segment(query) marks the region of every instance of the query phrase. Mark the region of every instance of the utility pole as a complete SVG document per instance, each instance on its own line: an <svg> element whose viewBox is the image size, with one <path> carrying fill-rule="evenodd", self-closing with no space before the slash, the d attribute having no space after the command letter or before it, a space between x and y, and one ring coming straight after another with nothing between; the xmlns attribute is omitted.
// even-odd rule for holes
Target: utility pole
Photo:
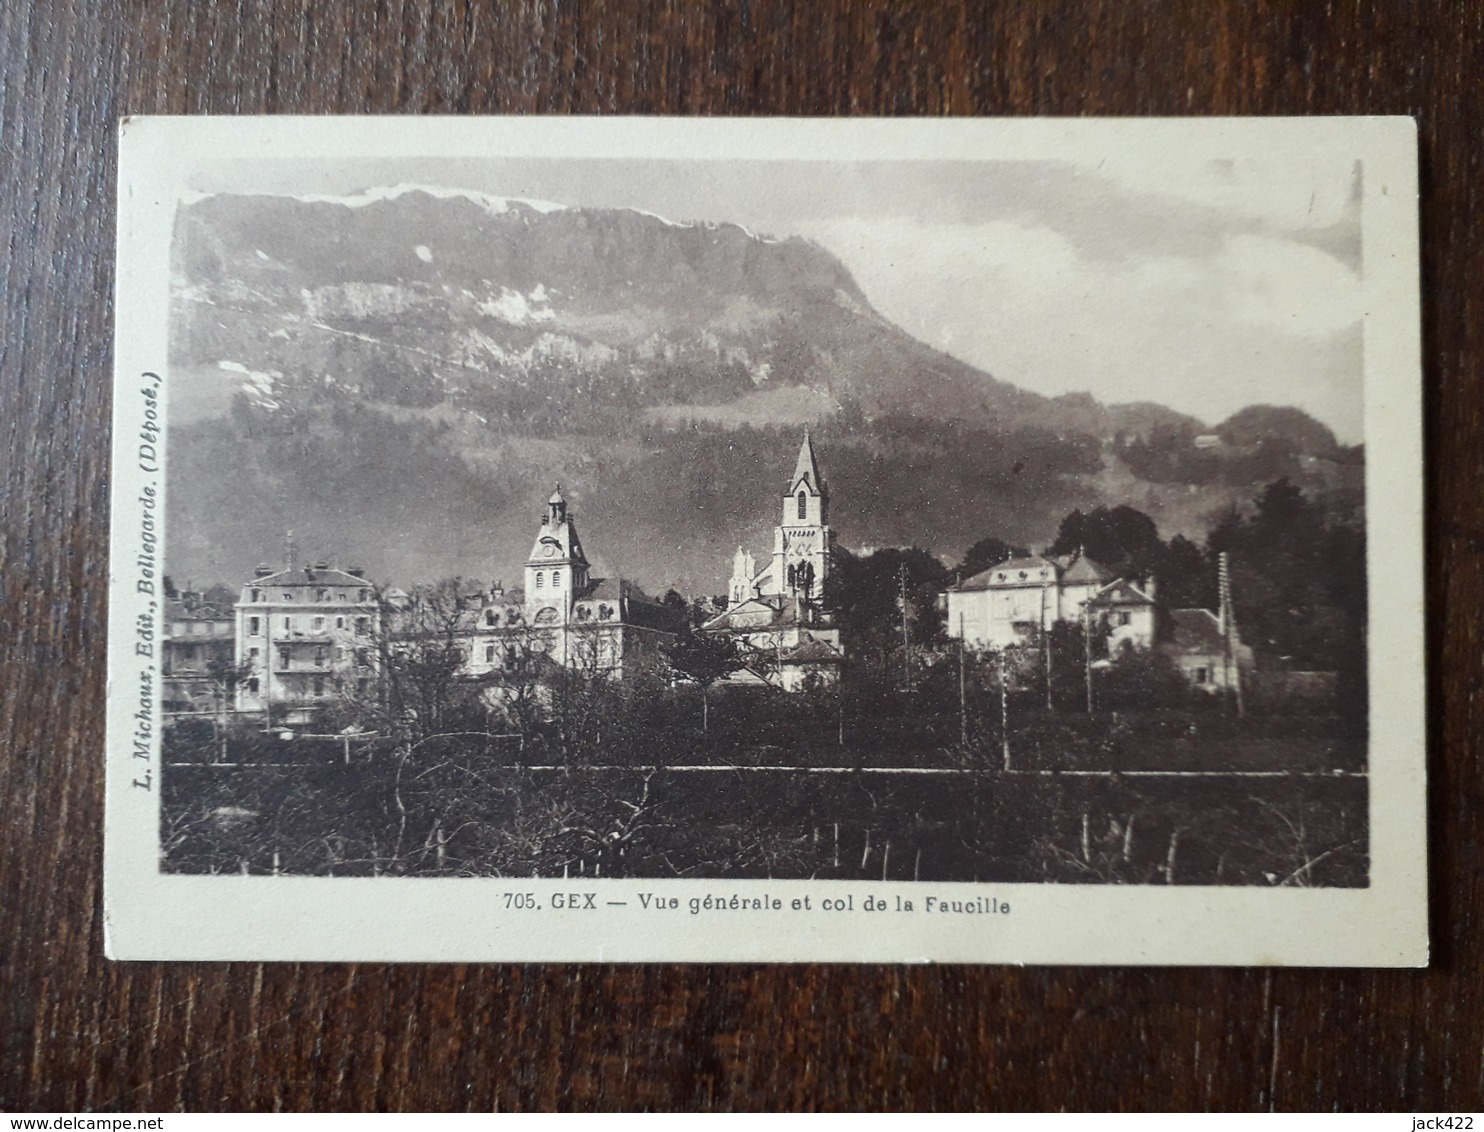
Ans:
<svg viewBox="0 0 1484 1132"><path fill-rule="evenodd" d="M960 732L961 744L967 747L968 741L968 727L966 707L965 650L964 631L964 616L961 611L960 618L960 632L958 636L959 687L960 707Z"/></svg>
<svg viewBox="0 0 1484 1132"><path fill-rule="evenodd" d="M902 614L903 660L903 691L910 691L910 644L907 593L907 568L905 562L899 564L899 598Z"/></svg>
<svg viewBox="0 0 1484 1132"><path fill-rule="evenodd" d="M1085 603L1083 608L1084 634L1084 643L1087 712L1090 716L1094 710L1091 644L1091 615L1089 606Z"/></svg>
<svg viewBox="0 0 1484 1132"><path fill-rule="evenodd" d="M1048 713L1054 713L1052 661L1052 626L1047 625L1046 610L1047 587L1043 586L1041 590L1041 619L1045 681L1046 703Z"/></svg>
<svg viewBox="0 0 1484 1132"><path fill-rule="evenodd" d="M1010 768L1011 759L1008 729L1008 712L1007 679L1006 667L1008 658L1008 649L1002 647L999 654L999 681L1000 685L1002 752L1003 769L1008 772Z"/></svg>
<svg viewBox="0 0 1484 1132"><path fill-rule="evenodd" d="M1219 604L1219 617L1223 642L1223 660L1227 687L1233 690L1238 718L1244 717L1245 709L1240 670L1234 654L1233 641L1235 629L1231 590L1228 552L1221 551L1218 558Z"/></svg>

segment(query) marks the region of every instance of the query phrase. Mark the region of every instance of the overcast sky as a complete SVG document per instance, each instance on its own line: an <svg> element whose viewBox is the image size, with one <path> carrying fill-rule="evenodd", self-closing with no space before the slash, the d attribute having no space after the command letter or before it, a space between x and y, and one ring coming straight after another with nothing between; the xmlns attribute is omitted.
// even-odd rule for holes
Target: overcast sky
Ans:
<svg viewBox="0 0 1484 1132"><path fill-rule="evenodd" d="M1299 406L1332 427L1344 442L1361 440L1361 169L1315 156L1314 161L1186 161L1172 152L1157 165L1105 155L1087 167L1061 162L820 162L597 160L587 159L258 162L217 166L194 186L202 191L345 193L410 181L579 206L640 208L676 221L731 221L770 236L800 235L815 240L843 260L878 311L925 341L1006 380L1047 395L1086 390L1105 402L1153 400L1214 423L1245 406L1260 403Z"/></svg>

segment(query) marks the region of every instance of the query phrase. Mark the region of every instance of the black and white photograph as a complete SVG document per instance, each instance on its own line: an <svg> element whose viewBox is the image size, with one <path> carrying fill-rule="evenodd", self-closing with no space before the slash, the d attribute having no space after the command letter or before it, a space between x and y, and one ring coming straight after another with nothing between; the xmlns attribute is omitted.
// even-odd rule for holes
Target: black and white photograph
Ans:
<svg viewBox="0 0 1484 1132"><path fill-rule="evenodd" d="M786 937L820 915L842 942L797 956L856 958L861 929L886 937L883 954L934 957L933 934L951 923L958 958L1102 961L1093 949L1038 948L1040 892L1096 941L1114 905L1079 904L1094 892L1265 894L1318 935L1381 884L1396 913L1395 963L1425 958L1422 880L1396 905L1397 876L1421 876L1421 628L1417 450L1415 183L1410 134L1358 122L1161 135L1153 123L1021 124L997 150L994 130L933 135L924 124L712 124L690 143L681 123L586 123L601 144L539 145L532 121L479 145L418 148L412 121L381 151L319 125L286 150L209 139L206 125L141 121L175 160L136 230L121 217L120 339L128 331L130 282L150 332L119 358L114 584L134 605L114 612L116 717L110 822L127 806L157 880L273 908L275 894L433 890L527 931L573 932L552 910L603 907L604 933L644 913L643 932ZM1263 905L1235 934L1212 914L1167 934L1173 961L1259 962ZM1191 935L1256 948L1249 957L1180 943ZM1314 938L1301 961L1352 945ZM482 953L452 942L407 957ZM747 955L793 957L756 939Z"/></svg>

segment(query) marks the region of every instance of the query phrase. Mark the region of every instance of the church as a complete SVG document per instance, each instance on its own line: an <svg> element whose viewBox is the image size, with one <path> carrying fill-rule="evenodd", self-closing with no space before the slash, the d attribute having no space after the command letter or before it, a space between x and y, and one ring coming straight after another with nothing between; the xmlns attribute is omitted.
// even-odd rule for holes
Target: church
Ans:
<svg viewBox="0 0 1484 1132"><path fill-rule="evenodd" d="M781 522L775 527L772 553L760 568L751 552L737 548L727 592L728 608L702 626L701 633L730 638L750 663L728 682L740 684L768 684L790 692L837 682L844 655L839 631L824 604L834 537L828 522L829 494L806 429L793 472L782 494Z"/></svg>

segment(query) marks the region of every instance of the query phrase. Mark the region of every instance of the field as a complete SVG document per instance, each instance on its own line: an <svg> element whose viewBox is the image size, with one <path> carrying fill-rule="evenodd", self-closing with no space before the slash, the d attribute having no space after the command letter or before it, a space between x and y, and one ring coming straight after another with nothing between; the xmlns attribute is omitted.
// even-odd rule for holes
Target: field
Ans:
<svg viewBox="0 0 1484 1132"><path fill-rule="evenodd" d="M1335 718L1303 715L1240 719L1208 711L1051 716L1021 704L1007 768L1001 736L977 718L965 744L956 716L861 718L819 701L812 711L776 717L740 710L713 711L714 728L656 731L652 743L615 741L580 758L564 755L553 737L439 739L414 750L388 742L346 747L338 741L235 736L227 745L167 742L162 821L162 868L170 872L369 876L598 876L1242 885L1364 886L1367 876L1368 787L1362 739L1343 736Z"/></svg>

